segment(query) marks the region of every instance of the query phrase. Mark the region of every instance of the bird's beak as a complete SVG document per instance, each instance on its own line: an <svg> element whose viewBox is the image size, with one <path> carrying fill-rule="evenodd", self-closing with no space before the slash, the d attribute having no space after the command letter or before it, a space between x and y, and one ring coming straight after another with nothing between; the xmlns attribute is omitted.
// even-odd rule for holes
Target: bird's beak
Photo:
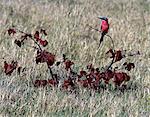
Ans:
<svg viewBox="0 0 150 117"><path fill-rule="evenodd" d="M97 17L102 20L107 20L105 19L107 18L103 17L99 16L101 17Z"/></svg>
<svg viewBox="0 0 150 117"><path fill-rule="evenodd" d="M104 20L104 18L102 17L98 17L99 19Z"/></svg>

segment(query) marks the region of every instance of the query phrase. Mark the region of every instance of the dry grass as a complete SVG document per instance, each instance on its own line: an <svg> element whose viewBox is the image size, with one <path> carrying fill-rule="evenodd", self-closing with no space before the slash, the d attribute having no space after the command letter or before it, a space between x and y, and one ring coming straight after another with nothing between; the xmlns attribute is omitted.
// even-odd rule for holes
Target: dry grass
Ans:
<svg viewBox="0 0 150 117"><path fill-rule="evenodd" d="M0 0L0 52L1 58L5 57L5 60L9 61L13 59L17 60L23 66L27 68L24 76L19 76L14 72L11 77L6 76L3 71L3 59L0 59L0 116L39 116L41 117L50 116L78 117L94 116L101 117L105 116L114 117L129 117L148 117L150 114L150 49L149 51L150 43L150 2L146 0L69 0ZM35 65L34 60L34 50L28 47L19 48L14 45L10 37L4 34L5 30L14 25L20 29L27 32L32 32L42 27L46 29L48 33L48 38L49 44L46 48L60 58L64 52L71 59L76 63L75 71L83 67L88 63L92 63L96 66L102 67L106 65L109 60L104 53L112 46L108 39L105 40L100 50L97 50L99 35L97 32L91 30L86 26L88 24L94 27L98 27L99 21L96 17L101 15L109 17L110 27L109 35L111 35L115 43L115 49L124 49L128 51L134 51L139 50L142 54L137 57L130 57L126 59L135 63L136 69L129 73L132 78L128 85L131 85L131 89L123 93L119 91L109 90L98 93L90 93L90 91L84 89L80 89L78 96L62 92L58 89L42 88L35 88L31 82L31 80L36 79L41 74L40 79L46 79L50 76L46 71L47 68L43 65ZM117 64L119 65L123 62L121 62Z"/></svg>

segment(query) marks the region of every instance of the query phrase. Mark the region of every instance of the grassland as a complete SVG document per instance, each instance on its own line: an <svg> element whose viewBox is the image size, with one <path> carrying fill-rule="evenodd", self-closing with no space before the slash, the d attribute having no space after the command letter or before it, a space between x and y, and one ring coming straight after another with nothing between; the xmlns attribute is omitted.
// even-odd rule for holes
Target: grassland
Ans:
<svg viewBox="0 0 150 117"><path fill-rule="evenodd" d="M5 117L22 116L43 117L47 116L49 117L53 116L70 117L107 117L146 117L150 116L150 37L150 2L147 0L36 0L0 0L0 76L0 116ZM115 49L120 49L127 50L127 52L140 50L141 56L129 57L117 63L113 67L121 65L125 60L134 62L136 66L135 69L127 73L132 77L128 84L131 88L123 93L118 90L108 90L98 93L91 92L85 89L80 89L78 95L65 93L57 89L52 89L48 87L44 88L35 88L31 81L37 79L47 79L51 76L47 73L47 68L44 64L38 65L35 64L35 53L33 49L29 47L18 48L13 42L14 40L4 33L7 29L13 25L22 30L29 33L41 28L46 29L48 34L46 38L50 44L45 48L56 55L58 60L64 52L67 56L67 57L74 61L75 65L74 69L77 71L82 68L84 68L89 62L100 68L106 65L110 62L110 59L106 57L105 52L112 47L111 42L106 38L101 47L98 51L97 49L99 38L99 33L89 29L88 25L95 27L99 27L100 22L97 18L97 16L106 16L109 18L110 26L109 35L114 39ZM25 73L20 76L19 77L15 71L11 76L6 76L3 71L3 64L4 60L2 58L8 61L17 60L21 66L27 67Z"/></svg>

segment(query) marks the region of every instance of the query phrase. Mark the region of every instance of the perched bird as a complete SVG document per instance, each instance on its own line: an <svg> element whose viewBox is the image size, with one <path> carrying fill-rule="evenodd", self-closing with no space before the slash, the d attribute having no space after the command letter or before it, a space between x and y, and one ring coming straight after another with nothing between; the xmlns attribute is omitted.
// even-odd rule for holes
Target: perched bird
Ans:
<svg viewBox="0 0 150 117"><path fill-rule="evenodd" d="M102 20L101 23L101 36L99 46L100 48L100 44L101 44L103 40L105 35L108 33L109 27L108 19L105 17L97 17Z"/></svg>

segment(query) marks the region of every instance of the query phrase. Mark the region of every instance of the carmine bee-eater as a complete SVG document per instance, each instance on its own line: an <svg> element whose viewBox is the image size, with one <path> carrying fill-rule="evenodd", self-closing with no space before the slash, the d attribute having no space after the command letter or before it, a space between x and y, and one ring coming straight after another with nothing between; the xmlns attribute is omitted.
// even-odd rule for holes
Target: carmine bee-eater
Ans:
<svg viewBox="0 0 150 117"><path fill-rule="evenodd" d="M109 27L108 19L105 17L97 17L102 20L101 23L101 36L99 44L99 48L100 47L100 43L101 44L103 40L105 35L108 33Z"/></svg>

